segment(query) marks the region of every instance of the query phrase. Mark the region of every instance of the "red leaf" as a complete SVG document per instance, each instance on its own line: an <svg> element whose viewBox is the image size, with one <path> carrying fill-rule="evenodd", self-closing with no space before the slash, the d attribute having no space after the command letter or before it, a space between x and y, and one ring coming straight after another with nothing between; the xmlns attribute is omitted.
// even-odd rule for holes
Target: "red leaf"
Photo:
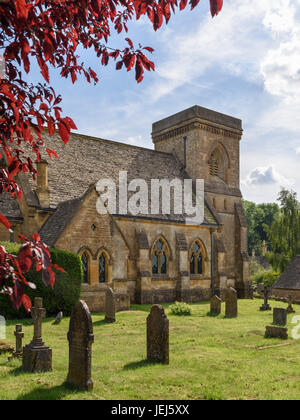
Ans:
<svg viewBox="0 0 300 420"><path fill-rule="evenodd" d="M26 0L15 0L15 5L17 14L17 18L20 19L27 19L29 10L29 6L26 4Z"/></svg>
<svg viewBox="0 0 300 420"><path fill-rule="evenodd" d="M24 293L22 296L21 302L28 313L29 312L30 312L32 305L30 298Z"/></svg>
<svg viewBox="0 0 300 420"><path fill-rule="evenodd" d="M0 223L4 225L7 229L11 229L11 225L7 218L2 214L0 212Z"/></svg>
<svg viewBox="0 0 300 420"><path fill-rule="evenodd" d="M186 9L185 8L187 4L187 0L181 0L180 3L180 10Z"/></svg>
<svg viewBox="0 0 300 420"><path fill-rule="evenodd" d="M131 40L129 38L125 38L125 39L128 43L131 48L133 48L133 44Z"/></svg>
<svg viewBox="0 0 300 420"><path fill-rule="evenodd" d="M67 144L69 140L69 133L67 128L66 128L65 124L60 122L59 124L58 122L58 128L60 136L64 143L65 144Z"/></svg>
<svg viewBox="0 0 300 420"><path fill-rule="evenodd" d="M32 259L33 257L31 249L29 245L24 245L20 250L17 257L22 273L27 273L30 269L32 265Z"/></svg>
<svg viewBox="0 0 300 420"><path fill-rule="evenodd" d="M120 61L116 63L116 70L120 70L121 69L123 65L123 61Z"/></svg>
<svg viewBox="0 0 300 420"><path fill-rule="evenodd" d="M55 264L51 264L53 265L51 266L57 270L62 271L60 272L65 272L65 270L57 265Z"/></svg>
<svg viewBox="0 0 300 420"><path fill-rule="evenodd" d="M56 151L48 148L46 148L46 150L50 158L51 160L53 155L56 159L59 159L57 154Z"/></svg>
<svg viewBox="0 0 300 420"><path fill-rule="evenodd" d="M223 0L210 0L210 5L211 13L212 17L213 17L218 14L221 10L223 6Z"/></svg>
<svg viewBox="0 0 300 420"><path fill-rule="evenodd" d="M55 131L55 125L53 121L53 119L51 116L48 120L48 131L50 136L52 137L54 135Z"/></svg>

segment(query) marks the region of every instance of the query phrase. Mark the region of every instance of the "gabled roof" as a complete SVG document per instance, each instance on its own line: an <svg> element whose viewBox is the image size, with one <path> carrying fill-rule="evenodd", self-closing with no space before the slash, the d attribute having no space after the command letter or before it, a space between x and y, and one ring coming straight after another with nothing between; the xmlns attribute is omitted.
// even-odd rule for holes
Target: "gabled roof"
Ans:
<svg viewBox="0 0 300 420"><path fill-rule="evenodd" d="M278 289L287 289L300 290L300 255L297 255L291 262L283 273L274 285L273 288Z"/></svg>
<svg viewBox="0 0 300 420"><path fill-rule="evenodd" d="M133 179L142 179L146 181L150 192L152 179L163 179L172 180L177 177L183 181L186 176L181 165L172 154L130 145L72 133L66 146L56 134L54 137L44 136L45 142L48 148L56 150L60 160L54 158L50 160L47 154L42 153L42 158L48 161L48 173L50 196L50 208L57 208L61 214L63 208L60 204L83 196L91 184L95 184L101 179L110 178L118 185L120 171L126 171L128 176L128 183ZM173 214L167 215L152 215L149 207L149 217L166 221L185 222L185 216ZM206 204L204 224L216 226L219 222L214 212ZM36 197L32 192L36 187L36 182L29 178L31 194L27 190L27 195L32 200Z"/></svg>
<svg viewBox="0 0 300 420"><path fill-rule="evenodd" d="M11 197L9 193L7 192L3 192L0 196L0 213L4 214L9 220L19 220L23 219L23 216L19 206L18 201L16 197Z"/></svg>
<svg viewBox="0 0 300 420"><path fill-rule="evenodd" d="M42 241L46 243L50 247L55 245L56 242L59 238L62 233L68 225L79 209L85 198L87 194L82 195L84 196L78 198L60 203L57 208L55 212L51 215L48 218L41 228L39 232ZM87 193L91 190L89 189Z"/></svg>

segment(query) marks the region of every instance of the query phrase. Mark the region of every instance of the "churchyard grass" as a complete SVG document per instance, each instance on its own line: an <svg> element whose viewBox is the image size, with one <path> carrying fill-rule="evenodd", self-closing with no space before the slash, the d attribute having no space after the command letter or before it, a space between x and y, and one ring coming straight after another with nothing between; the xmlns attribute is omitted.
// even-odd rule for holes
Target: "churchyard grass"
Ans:
<svg viewBox="0 0 300 420"><path fill-rule="evenodd" d="M14 360L7 363L7 355L0 355L0 400L11 399L150 399L158 400L171 399L300 399L300 340L264 339L265 326L272 324L273 318L272 311L260 312L261 300L239 300L238 318L224 319L225 307L222 303L222 314L215 317L207 316L210 309L209 302L192 305L192 315L184 317L172 315L168 304L163 305L170 322L170 365L165 365L146 362L146 318L149 313L150 305L133 305L130 311L116 313L116 323L105 323L103 314L92 315L95 340L93 346L92 375L94 390L89 393L75 391L64 385L68 370L68 349L67 334L70 318L63 319L60 325L52 325L53 319L43 319L43 341L53 349L53 372L31 374L22 372L20 360ZM13 334L16 323L22 323L25 336L23 344L28 344L33 334L33 327L28 319L20 322L7 321L7 342L14 344ZM289 314L288 319L289 337L294 326L291 321L294 314ZM270 301L272 307L286 307L285 303ZM294 305L296 315L300 313L300 306Z"/></svg>

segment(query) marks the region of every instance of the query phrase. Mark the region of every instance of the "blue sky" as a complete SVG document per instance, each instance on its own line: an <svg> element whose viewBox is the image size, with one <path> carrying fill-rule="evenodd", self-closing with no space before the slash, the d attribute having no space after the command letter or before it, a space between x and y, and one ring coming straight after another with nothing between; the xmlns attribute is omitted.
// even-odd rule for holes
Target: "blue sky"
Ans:
<svg viewBox="0 0 300 420"><path fill-rule="evenodd" d="M300 144L300 0L224 0L224 8L218 16L212 19L209 13L208 0L202 0L194 11L177 12L167 25L155 33L149 21L143 19L129 25L129 36L134 42L153 47L155 51L152 57L156 65L156 72L146 73L143 83L137 84L134 79L134 72L114 71L114 63L105 68L101 67L92 51L81 53L83 60L88 62L99 75L101 80L96 87L80 80L74 85L54 72L51 73L51 82L57 93L62 93L64 114L72 117L81 133L152 148L151 127L153 122L196 104L208 108L243 119L244 134L241 144L241 188L245 199L260 202L270 202L276 199L281 186L296 190L300 199L300 174L299 170ZM126 34L111 39L110 46L124 46ZM39 75L34 70L32 78L36 81Z"/></svg>

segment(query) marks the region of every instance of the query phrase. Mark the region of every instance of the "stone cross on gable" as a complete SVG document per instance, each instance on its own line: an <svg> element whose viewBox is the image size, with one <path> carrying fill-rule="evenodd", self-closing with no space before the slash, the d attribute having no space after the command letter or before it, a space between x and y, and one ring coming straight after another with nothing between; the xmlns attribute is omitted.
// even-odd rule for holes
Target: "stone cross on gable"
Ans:
<svg viewBox="0 0 300 420"><path fill-rule="evenodd" d="M31 315L34 321L34 335L32 343L36 346L43 346L44 344L42 340L42 319L46 317L46 311L43 307L43 302L42 298L35 298L34 305L31 310Z"/></svg>

